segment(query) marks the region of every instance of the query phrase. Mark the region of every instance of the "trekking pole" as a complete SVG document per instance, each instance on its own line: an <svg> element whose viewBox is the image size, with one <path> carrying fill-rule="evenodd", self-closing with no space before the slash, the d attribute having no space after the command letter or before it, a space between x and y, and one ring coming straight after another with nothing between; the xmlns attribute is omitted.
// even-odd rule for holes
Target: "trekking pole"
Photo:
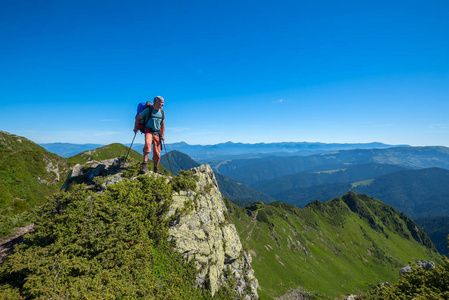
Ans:
<svg viewBox="0 0 449 300"><path fill-rule="evenodd" d="M137 133L138 132L136 132L133 139L128 151L125 159L123 162L123 164L125 164L130 151L132 146Z"/></svg>
<svg viewBox="0 0 449 300"><path fill-rule="evenodd" d="M171 165L169 157L166 149L165 142L161 137L162 143L163 145L166 153L167 159L170 169L171 173L174 175Z"/></svg>

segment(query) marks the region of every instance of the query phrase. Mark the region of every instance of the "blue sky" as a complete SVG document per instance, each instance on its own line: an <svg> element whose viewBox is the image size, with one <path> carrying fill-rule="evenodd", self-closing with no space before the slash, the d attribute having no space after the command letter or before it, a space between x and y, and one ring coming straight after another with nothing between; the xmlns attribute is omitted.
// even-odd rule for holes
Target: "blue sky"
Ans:
<svg viewBox="0 0 449 300"><path fill-rule="evenodd" d="M10 1L0 0L0 130L24 136L38 143L59 142L108 144L115 142L130 143L134 135L132 129L137 104L159 95L164 96L167 128L166 139L168 143L184 141L190 144L212 144L229 141L246 143L292 141L325 142L381 142L393 144L428 145L449 145L449 1L359 1L263 1L206 0L202 1L130 1L32 0Z"/></svg>

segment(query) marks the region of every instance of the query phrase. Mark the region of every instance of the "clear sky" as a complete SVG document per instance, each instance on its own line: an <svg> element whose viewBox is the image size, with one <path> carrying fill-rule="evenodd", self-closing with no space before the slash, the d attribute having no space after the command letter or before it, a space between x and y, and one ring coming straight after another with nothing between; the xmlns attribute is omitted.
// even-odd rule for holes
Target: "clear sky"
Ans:
<svg viewBox="0 0 449 300"><path fill-rule="evenodd" d="M185 141L190 144L212 144L229 141L246 143L292 141L325 142L380 142L397 144L449 146L449 0L402 1L320 0L307 1L183 0L109 1L81 0L0 0L0 130L27 137L38 143L59 142L108 144L113 142L130 143L134 135L132 131L137 104L161 95L165 98L166 130L166 143ZM137 142L144 142L140 133Z"/></svg>

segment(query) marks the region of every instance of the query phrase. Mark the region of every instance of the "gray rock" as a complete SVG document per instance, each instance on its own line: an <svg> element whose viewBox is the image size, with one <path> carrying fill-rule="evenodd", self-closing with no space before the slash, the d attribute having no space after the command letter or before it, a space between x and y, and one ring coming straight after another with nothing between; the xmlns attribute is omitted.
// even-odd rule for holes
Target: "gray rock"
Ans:
<svg viewBox="0 0 449 300"><path fill-rule="evenodd" d="M428 262L430 261L420 260L422 261L416 261L418 262L414 263L425 270L427 270L435 268L435 263L432 261ZM402 268L399 272L400 276L401 276L408 272L412 272L413 270L411 266L409 265L405 266L407 267Z"/></svg>
<svg viewBox="0 0 449 300"><path fill-rule="evenodd" d="M78 180L87 184L91 184L94 178L98 176L101 176L108 180L108 177L116 174L121 176L119 172L123 170L120 166L121 161L118 157L117 158L99 161L89 161L82 165L78 164L73 167L71 171L63 185L62 189L67 189L73 182ZM117 182L117 179L110 182L113 183ZM102 185L102 188L106 186L107 185Z"/></svg>
<svg viewBox="0 0 449 300"><path fill-rule="evenodd" d="M234 276L236 280L236 291L247 299L258 299L257 289L258 283L251 265L251 255L243 250L241 242L234 224L230 223L225 217L227 210L213 172L209 165L203 165L191 170L200 178L197 184L197 191L183 191L173 195L173 203L167 216L177 216L178 220L169 230L171 238L176 240L176 250L184 254L189 260L194 259L198 270L197 285L203 287L207 281L212 297L221 286L225 285L230 276ZM193 208L187 212L177 215L184 207L189 205Z"/></svg>
<svg viewBox="0 0 449 300"><path fill-rule="evenodd" d="M385 282L377 284L377 287L388 287L391 285L387 282Z"/></svg>

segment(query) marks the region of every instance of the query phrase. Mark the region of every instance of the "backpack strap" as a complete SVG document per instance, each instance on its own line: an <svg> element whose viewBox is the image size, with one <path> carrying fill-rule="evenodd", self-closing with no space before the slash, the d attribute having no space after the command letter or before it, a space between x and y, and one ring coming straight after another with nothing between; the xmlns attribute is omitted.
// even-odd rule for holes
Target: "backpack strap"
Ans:
<svg viewBox="0 0 449 300"><path fill-rule="evenodd" d="M153 116L152 109L153 111L153 106L148 106L150 107L149 116L148 120L145 121L147 122L152 118L156 119L160 119L164 120L165 116L164 115L164 110L162 109L161 108L162 112L162 117L159 117Z"/></svg>

